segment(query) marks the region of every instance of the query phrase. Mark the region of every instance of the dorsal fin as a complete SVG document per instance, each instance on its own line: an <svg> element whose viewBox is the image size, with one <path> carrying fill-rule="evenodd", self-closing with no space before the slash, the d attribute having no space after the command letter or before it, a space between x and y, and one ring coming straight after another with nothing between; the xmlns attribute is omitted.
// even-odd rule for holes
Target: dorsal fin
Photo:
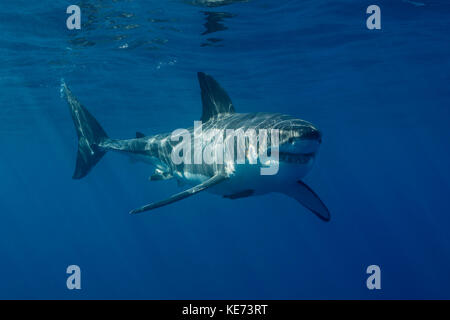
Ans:
<svg viewBox="0 0 450 320"><path fill-rule="evenodd" d="M141 132L136 132L136 138L141 138L145 137L145 134Z"/></svg>
<svg viewBox="0 0 450 320"><path fill-rule="evenodd" d="M201 94L203 107L201 120L205 122L214 117L220 114L226 114L235 112L233 104L230 98L223 88L210 76L202 72L198 72L198 78L201 90Z"/></svg>

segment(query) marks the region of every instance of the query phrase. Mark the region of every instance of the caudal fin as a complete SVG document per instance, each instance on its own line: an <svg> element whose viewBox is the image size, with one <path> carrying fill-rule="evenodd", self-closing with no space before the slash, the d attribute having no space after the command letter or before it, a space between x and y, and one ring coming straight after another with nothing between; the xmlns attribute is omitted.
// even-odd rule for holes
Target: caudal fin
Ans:
<svg viewBox="0 0 450 320"><path fill-rule="evenodd" d="M108 138L106 133L97 121L78 101L64 82L61 83L61 93L66 97L78 137L78 151L75 171L73 175L73 179L80 179L87 175L90 171L104 155L106 152L99 147L100 142Z"/></svg>

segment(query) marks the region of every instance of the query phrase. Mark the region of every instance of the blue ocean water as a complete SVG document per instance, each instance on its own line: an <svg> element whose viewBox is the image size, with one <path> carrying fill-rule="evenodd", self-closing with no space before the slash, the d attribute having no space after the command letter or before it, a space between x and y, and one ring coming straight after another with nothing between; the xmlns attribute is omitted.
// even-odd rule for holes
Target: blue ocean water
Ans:
<svg viewBox="0 0 450 320"><path fill-rule="evenodd" d="M392 1L252 0L211 8L179 0L155 1L119 0L35 1L16 0L2 2L0 12L0 197L0 298L115 299L387 299L450 298L450 205L448 199L450 192L450 107L450 2L442 0ZM60 96L60 82L63 77L79 100L92 112L112 138L130 138L139 130L149 135L189 126L201 116L201 100L195 72L204 71L214 76L229 93L238 112L278 112L294 115L316 124L323 131L323 141L317 162L305 181L319 194L332 213L331 222L324 223L293 200L278 194L231 201L206 192L147 214L131 216L129 210L181 191L174 181L148 182L153 168L141 163L132 163L120 154L108 154L84 180L71 180L76 158L76 135L66 102ZM381 6L382 30L366 29L366 8L373 3ZM82 272L82 290L66 289L66 267L79 264ZM68 30L66 8L73 3L82 7L82 30ZM366 289L366 267L375 264L381 267L381 290Z"/></svg>

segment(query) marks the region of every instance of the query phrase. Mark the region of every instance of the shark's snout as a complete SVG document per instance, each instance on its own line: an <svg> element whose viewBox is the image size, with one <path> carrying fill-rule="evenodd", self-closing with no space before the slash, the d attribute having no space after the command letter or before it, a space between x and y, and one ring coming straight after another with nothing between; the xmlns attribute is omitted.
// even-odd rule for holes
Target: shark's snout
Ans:
<svg viewBox="0 0 450 320"><path fill-rule="evenodd" d="M307 140L313 140L319 143L319 145L322 141L322 135L320 131L318 129L311 127L302 135L302 139Z"/></svg>
<svg viewBox="0 0 450 320"><path fill-rule="evenodd" d="M322 141L322 135L320 131L311 125L306 126L302 126L298 129L290 130L288 133L288 137L280 145L280 152L299 155L303 155L307 154L312 156L317 152Z"/></svg>
<svg viewBox="0 0 450 320"><path fill-rule="evenodd" d="M313 141L320 144L322 141L322 136L321 132L317 129L313 127L306 127L308 128L303 128L289 138L287 142L291 144L295 144L299 142L300 141Z"/></svg>

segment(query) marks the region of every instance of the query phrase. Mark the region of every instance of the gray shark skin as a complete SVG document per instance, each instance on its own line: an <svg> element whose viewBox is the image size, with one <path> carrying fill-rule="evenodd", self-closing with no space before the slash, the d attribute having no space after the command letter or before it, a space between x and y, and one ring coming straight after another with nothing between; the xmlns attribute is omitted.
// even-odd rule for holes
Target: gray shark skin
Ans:
<svg viewBox="0 0 450 320"><path fill-rule="evenodd" d="M277 129L279 133L279 157L276 161L278 172L273 175L261 175L260 169L268 165L259 161L255 163L230 161L217 161L215 157L211 163L195 162L175 164L172 160L172 153L183 140L173 139L173 132L148 136L137 131L136 138L121 140L110 138L89 111L80 104L65 83L62 84L62 92L67 100L78 137L78 153L73 179L80 179L87 175L108 150L124 153L134 159L151 164L156 169L150 179L152 181L176 179L181 187L185 185L187 189L164 200L146 205L131 211L131 213L138 213L158 208L186 198L205 190L232 200L275 192L284 194L296 200L324 221L330 221L330 214L328 209L312 189L300 180L310 171L323 138L320 131L308 122L291 116L275 113L236 113L232 101L222 87L209 75L199 72L198 79L200 84L203 109L201 118L202 124L201 133L195 126L185 130L193 137L197 134L203 137L214 130L243 129L267 130L268 146L271 146L271 130ZM201 150L215 150L219 145L214 139L210 140L205 138L201 145ZM247 141L244 146L236 146L235 154L240 147L246 156L250 148L257 148ZM194 154L194 142L190 154Z"/></svg>

